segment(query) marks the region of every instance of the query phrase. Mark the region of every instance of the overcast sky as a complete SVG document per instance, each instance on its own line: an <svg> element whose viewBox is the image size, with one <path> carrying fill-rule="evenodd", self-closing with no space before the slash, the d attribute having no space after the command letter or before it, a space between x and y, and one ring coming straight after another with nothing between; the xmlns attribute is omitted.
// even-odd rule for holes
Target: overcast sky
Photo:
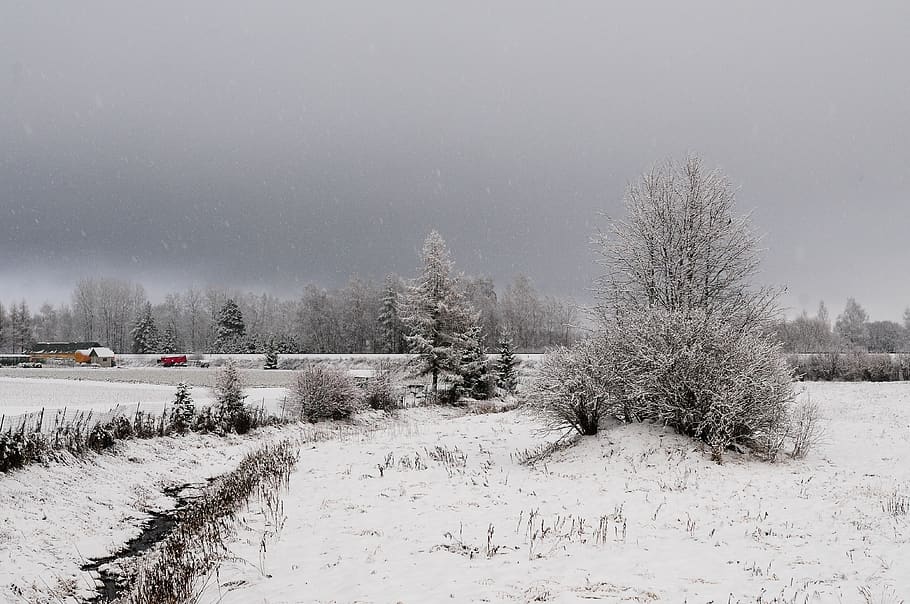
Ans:
<svg viewBox="0 0 910 604"><path fill-rule="evenodd" d="M738 203L768 235L764 279L789 286L788 305L813 311L823 297L835 316L853 295L877 318L897 318L910 301L910 36L908 3L476 2L152 2L8 2L0 9L0 300L63 301L80 276L120 276L143 282L153 296L167 290L209 283L296 295L307 281L339 286L353 273L378 280L389 271L412 275L423 236L435 226L447 240L461 270L505 282L520 271L530 275L542 292L582 299L596 270L589 244L601 211L617 213L626 184L655 162L694 151L740 186Z"/></svg>

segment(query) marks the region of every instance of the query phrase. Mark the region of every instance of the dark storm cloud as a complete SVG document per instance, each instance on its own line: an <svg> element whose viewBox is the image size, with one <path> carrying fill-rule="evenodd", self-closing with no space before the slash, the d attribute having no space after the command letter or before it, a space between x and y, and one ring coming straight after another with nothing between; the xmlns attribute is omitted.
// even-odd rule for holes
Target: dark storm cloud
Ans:
<svg viewBox="0 0 910 604"><path fill-rule="evenodd" d="M582 297L595 268L588 243L601 210L616 214L626 183L653 162L695 151L724 169L741 187L740 203L769 234L765 278L791 286L790 305L812 309L822 297L837 311L846 295L857 296L874 315L896 315L910 300L910 284L903 280L910 168L910 97L908 11L904 4L564 3L157 3L140 8L119 3L10 3L5 4L0 25L0 277L3 298L21 297L20 286L65 293L78 276L106 272L171 287L192 283L218 283L293 293L309 280L335 285L354 273L377 279L389 271L411 274L423 235L434 226L444 233L462 269L505 280L522 270L546 292Z"/></svg>

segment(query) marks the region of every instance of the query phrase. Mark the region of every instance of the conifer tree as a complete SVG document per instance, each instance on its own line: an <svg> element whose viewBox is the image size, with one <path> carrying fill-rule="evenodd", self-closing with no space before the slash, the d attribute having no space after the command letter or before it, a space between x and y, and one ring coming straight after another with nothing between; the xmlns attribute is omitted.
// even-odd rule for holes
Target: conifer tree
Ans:
<svg viewBox="0 0 910 604"><path fill-rule="evenodd" d="M226 353L239 352L242 346L242 339L246 332L242 311L233 299L228 299L220 309L217 324L215 347L216 351Z"/></svg>
<svg viewBox="0 0 910 604"><path fill-rule="evenodd" d="M406 338L412 353L416 353L422 374L432 376L432 389L434 400L438 395L438 379L441 372L458 373L462 354L466 347L466 331L474 322L472 310L465 300L453 271L453 263L444 240L437 231L432 231L425 240L421 254L422 265L419 275L406 290L401 317L410 334Z"/></svg>
<svg viewBox="0 0 910 604"><path fill-rule="evenodd" d="M158 330L152 315L151 305L147 301L131 332L132 340L132 352L136 354L147 354L156 352L160 345Z"/></svg>
<svg viewBox="0 0 910 604"><path fill-rule="evenodd" d="M466 349L462 357L459 370L461 378L461 387L466 394L475 399L482 400L490 397L489 367L483 343L482 326L474 325L465 333L465 341Z"/></svg>
<svg viewBox="0 0 910 604"><path fill-rule="evenodd" d="M386 277L385 287L381 303L381 310L378 318L385 351L391 354L400 354L406 352L405 328L401 318L399 310L402 293L400 279L396 276L391 274Z"/></svg>
<svg viewBox="0 0 910 604"><path fill-rule="evenodd" d="M179 433L185 433L192 427L195 417L195 406L189 391L188 385L184 383L178 383L171 418L171 423L174 430Z"/></svg>
<svg viewBox="0 0 910 604"><path fill-rule="evenodd" d="M274 338L271 338L266 345L264 369L273 370L278 368L278 350Z"/></svg>
<svg viewBox="0 0 910 604"><path fill-rule="evenodd" d="M164 353L174 353L178 352L180 347L177 341L177 336L176 329L173 323L169 323L166 328L160 339L160 351Z"/></svg>
<svg viewBox="0 0 910 604"><path fill-rule="evenodd" d="M498 344L499 348L499 358L496 365L496 370L498 385L501 388L512 393L517 385L516 367L517 363L513 351L514 347L512 338L507 330L502 330L500 336Z"/></svg>
<svg viewBox="0 0 910 604"><path fill-rule="evenodd" d="M247 397L239 370L232 361L228 361L216 375L216 382L213 389L215 401L214 413L225 432L234 429L237 433L246 433L249 429L250 414L244 402Z"/></svg>

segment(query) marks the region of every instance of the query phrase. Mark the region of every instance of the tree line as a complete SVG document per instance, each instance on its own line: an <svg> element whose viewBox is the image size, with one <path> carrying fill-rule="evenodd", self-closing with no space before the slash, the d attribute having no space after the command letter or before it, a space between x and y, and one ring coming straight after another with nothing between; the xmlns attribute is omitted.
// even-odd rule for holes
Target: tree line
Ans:
<svg viewBox="0 0 910 604"><path fill-rule="evenodd" d="M910 308L904 311L902 323L888 320L878 321L870 321L868 313L854 298L849 298L842 313L832 323L825 302L821 301L814 317L805 312L791 320L783 320L774 325L773 330L786 352L797 353L819 353L851 351L877 353L893 353L910 351Z"/></svg>
<svg viewBox="0 0 910 604"><path fill-rule="evenodd" d="M406 353L412 350L407 338L412 335L401 316L402 300L412 280L391 273L380 283L353 277L345 286L331 289L308 284L298 299L284 299L268 294L247 293L220 287L192 288L166 294L161 302L151 303L143 285L126 280L110 278L83 279L75 286L69 302L57 304L45 303L33 312L25 301L0 302L0 351L26 352L35 341L96 341L120 353L263 353L270 350L283 353ZM577 336L577 324L582 314L574 302L539 294L528 276L519 275L499 291L491 278L460 275L456 288L477 315L483 344L494 347L503 329L510 333L517 352L537 352L554 345L571 343Z"/></svg>

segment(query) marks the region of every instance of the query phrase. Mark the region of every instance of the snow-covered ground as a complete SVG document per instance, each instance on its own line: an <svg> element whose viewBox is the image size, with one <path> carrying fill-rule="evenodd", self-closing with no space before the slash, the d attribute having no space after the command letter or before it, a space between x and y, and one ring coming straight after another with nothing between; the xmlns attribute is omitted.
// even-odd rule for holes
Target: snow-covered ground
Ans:
<svg viewBox="0 0 910 604"><path fill-rule="evenodd" d="M64 408L69 411L88 410L103 412L116 408L136 410L137 406L144 411L158 412L175 398L175 386L160 384L105 381L89 379L69 379L49 377L45 378L0 376L0 414L8 418L45 409L49 412ZM248 402L257 406L264 405L269 409L277 410L287 394L286 388L279 387L261 388L247 388ZM211 390L203 386L197 386L190 392L197 405L206 405L212 402ZM161 370L173 373L178 370ZM87 377L95 377L91 372Z"/></svg>
<svg viewBox="0 0 910 604"><path fill-rule="evenodd" d="M910 594L910 517L891 515L887 503L910 492L910 384L809 384L807 394L821 404L828 419L826 442L806 460L768 464L731 454L723 465L714 464L696 443L654 426L615 426L531 468L515 462L514 452L540 444L535 424L517 413L435 419L401 431L380 432L356 442L329 442L304 451L285 502L286 520L278 538L262 538L271 527L248 522L233 547L234 560L220 568L217 582L210 578L203 602L480 602L530 601L801 602L899 602Z"/></svg>
<svg viewBox="0 0 910 604"><path fill-rule="evenodd" d="M204 602L475 602L537 601L792 602L896 603L910 596L910 516L892 514L888 509L910 493L910 384L812 384L803 386L827 416L827 440L806 460L768 464L730 453L723 465L714 464L697 443L651 425L614 426L531 467L518 463L517 453L544 443L535 422L518 412L468 416L449 409L411 409L384 429L304 446L284 502L284 525L276 537L252 508L237 527L231 560L205 581ZM165 483L198 481L231 468L256 439L195 436L120 444L117 453L67 465L38 466L0 477L0 600L25 601L15 590L85 589L85 579L76 572L81 558L113 551L131 535L145 508L162 505L159 488ZM261 432L260 438L272 438L308 427Z"/></svg>

